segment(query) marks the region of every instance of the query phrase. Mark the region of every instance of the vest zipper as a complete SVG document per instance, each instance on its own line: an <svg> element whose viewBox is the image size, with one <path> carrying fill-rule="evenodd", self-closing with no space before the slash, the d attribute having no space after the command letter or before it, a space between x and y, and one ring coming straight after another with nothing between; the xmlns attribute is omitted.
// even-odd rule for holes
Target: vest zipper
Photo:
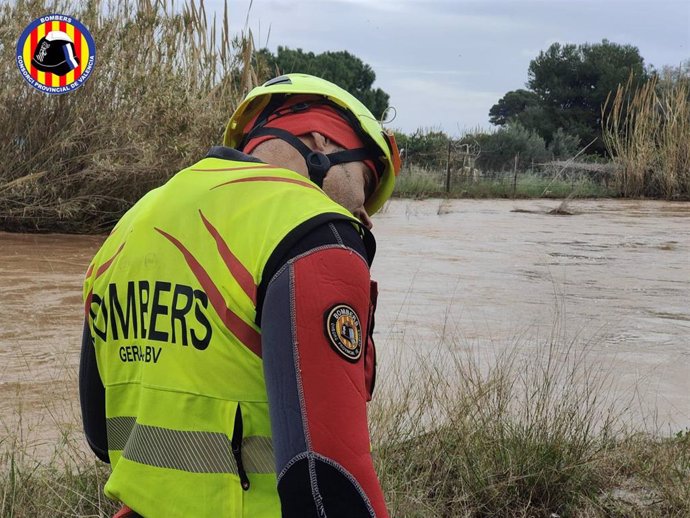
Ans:
<svg viewBox="0 0 690 518"><path fill-rule="evenodd" d="M233 456L234 456L237 466L242 489L246 491L250 489L250 483L243 465L241 452L242 448L243 430L243 422L240 404L238 402L235 418L234 428L231 443Z"/></svg>

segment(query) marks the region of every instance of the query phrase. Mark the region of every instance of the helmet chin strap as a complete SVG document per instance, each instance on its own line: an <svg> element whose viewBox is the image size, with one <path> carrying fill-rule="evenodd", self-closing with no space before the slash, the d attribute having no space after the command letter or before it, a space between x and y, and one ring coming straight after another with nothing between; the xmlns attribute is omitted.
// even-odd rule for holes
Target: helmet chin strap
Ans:
<svg viewBox="0 0 690 518"><path fill-rule="evenodd" d="M272 136L280 139L293 146L303 157L305 161L310 179L320 188L323 188L323 182L328 172L332 166L344 163L364 160L372 157L371 151L365 148L340 151L328 154L312 150L299 138L287 131L279 128L261 127L251 132L251 138L262 136Z"/></svg>

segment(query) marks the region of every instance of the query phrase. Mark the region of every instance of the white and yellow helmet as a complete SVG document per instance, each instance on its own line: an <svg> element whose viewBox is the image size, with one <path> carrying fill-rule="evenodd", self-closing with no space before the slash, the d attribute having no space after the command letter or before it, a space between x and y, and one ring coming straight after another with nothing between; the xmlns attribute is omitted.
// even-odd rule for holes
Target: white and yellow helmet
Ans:
<svg viewBox="0 0 690 518"><path fill-rule="evenodd" d="M400 155L392 132L385 130L381 124L363 104L347 91L328 81L311 75L294 73L277 77L252 90L231 116L224 134L224 146L239 148L252 128L247 128L248 124L258 116L266 118L283 104L290 95L311 95L322 96L341 112L367 145L368 158L376 164L379 181L375 191L365 202L365 208L369 214L373 214L380 209L392 193L401 165ZM332 163L361 160L361 156L351 155L349 159L342 159ZM346 155L349 151L341 151L339 155ZM333 165L326 160L326 167ZM308 167L315 164L307 163Z"/></svg>

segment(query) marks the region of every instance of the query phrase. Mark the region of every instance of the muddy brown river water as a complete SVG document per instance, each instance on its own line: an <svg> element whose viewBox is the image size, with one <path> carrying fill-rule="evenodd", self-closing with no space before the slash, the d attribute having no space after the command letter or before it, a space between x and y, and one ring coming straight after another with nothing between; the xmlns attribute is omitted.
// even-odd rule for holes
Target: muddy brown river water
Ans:
<svg viewBox="0 0 690 518"><path fill-rule="evenodd" d="M394 200L374 219L379 251L372 271L380 286L376 336L381 370L419 360L440 347L496 351L518 346L523 355L531 354L531 345L549 335L558 321L560 335L588 346L590 359L613 374L617 399L628 402L631 396L657 426L669 431L690 427L690 204L652 201L573 201L568 206L573 215L561 216L546 213L560 203L552 201L462 200ZM81 282L90 258L104 238L100 236L31 235L0 233L0 438L19 435L28 448L41 452L70 432L79 433L77 374L82 323Z"/></svg>

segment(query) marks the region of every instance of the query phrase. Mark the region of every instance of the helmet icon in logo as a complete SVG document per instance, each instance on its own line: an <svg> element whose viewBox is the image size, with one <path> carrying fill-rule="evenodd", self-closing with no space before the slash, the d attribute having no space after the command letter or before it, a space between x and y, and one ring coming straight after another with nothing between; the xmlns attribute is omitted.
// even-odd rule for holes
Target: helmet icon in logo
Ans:
<svg viewBox="0 0 690 518"><path fill-rule="evenodd" d="M67 33L60 31L52 31L39 40L33 52L33 57L30 64L39 71L52 73L58 76L63 76L75 69L79 66L79 59L76 54L74 43Z"/></svg>

